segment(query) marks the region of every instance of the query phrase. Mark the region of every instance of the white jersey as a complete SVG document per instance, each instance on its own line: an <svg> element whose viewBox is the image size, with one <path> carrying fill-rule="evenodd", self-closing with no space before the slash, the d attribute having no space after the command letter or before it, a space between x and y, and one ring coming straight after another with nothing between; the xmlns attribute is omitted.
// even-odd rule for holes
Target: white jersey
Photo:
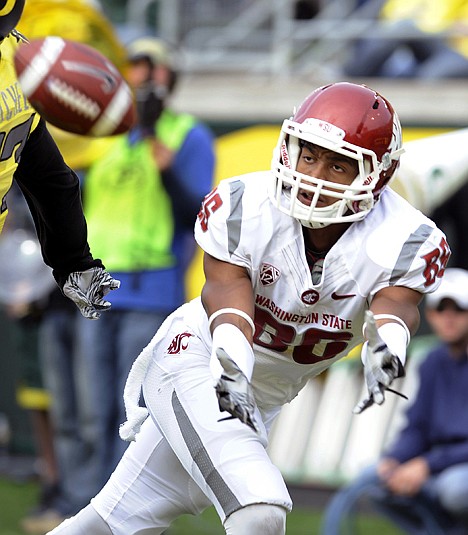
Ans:
<svg viewBox="0 0 468 535"><path fill-rule="evenodd" d="M321 372L363 340L361 332L364 314L376 292L387 286L404 285L423 293L436 289L449 253L445 238L433 223L389 189L364 221L353 223L325 257L321 280L313 283L306 257L302 226L298 221L278 211L268 197L269 172L261 172L224 181L205 198L196 225L195 236L201 247L215 258L244 267L250 275L255 299L254 369L252 383L258 408L254 415L260 430L258 434L236 419L221 419L209 365L212 345L207 316L198 297L169 316L134 364L126 388L131 401L139 391L143 373L143 394L152 418L146 420L135 442L130 445L110 480L91 504L117 535L140 532L143 528L164 529L172 519L184 512L196 514L210 503L214 504L221 519L250 504L267 503L291 509L289 493L279 470L272 463L266 450L268 428L282 405L295 397L308 378ZM129 419L132 427L139 422L141 412L130 406L135 416Z"/></svg>
<svg viewBox="0 0 468 535"><path fill-rule="evenodd" d="M195 237L202 249L217 259L245 267L250 276L255 297L255 320L256 331L254 341L255 365L252 382L259 407L266 411L293 399L308 379L320 373L363 341L362 329L364 314L377 291L389 286L406 286L422 293L433 291L437 288L450 252L444 234L426 217L393 191L387 188L374 208L364 220L351 225L325 257L321 280L314 285L306 258L302 224L276 209L268 196L269 172L264 171L224 180L205 199L195 227ZM207 325L207 316L198 298L183 309L190 326L196 325L197 333L210 348L211 340Z"/></svg>

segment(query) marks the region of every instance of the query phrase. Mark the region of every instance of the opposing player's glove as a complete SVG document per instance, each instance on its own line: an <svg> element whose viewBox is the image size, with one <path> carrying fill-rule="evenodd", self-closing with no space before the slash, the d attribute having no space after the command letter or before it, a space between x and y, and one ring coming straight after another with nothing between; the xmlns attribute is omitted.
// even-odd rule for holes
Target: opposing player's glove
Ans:
<svg viewBox="0 0 468 535"><path fill-rule="evenodd" d="M391 352L386 344L379 335L373 313L370 311L366 311L366 333L368 341L367 350L366 361L364 365L364 374L368 392L368 397L359 402L352 411L356 414L362 413L366 409L375 403L381 405L385 400L384 392L387 390L403 397L405 396L389 388L394 379L405 375L404 369L399 358Z"/></svg>
<svg viewBox="0 0 468 535"><path fill-rule="evenodd" d="M217 348L216 354L223 368L223 372L215 387L220 410L229 412L232 415L223 420L237 418L257 432L259 430L254 415L256 408L256 404L250 383L245 375L236 364L222 348Z"/></svg>
<svg viewBox="0 0 468 535"><path fill-rule="evenodd" d="M68 277L63 287L63 293L75 303L84 317L90 319L97 319L101 316L100 311L106 310L111 307L111 303L103 299L112 290L119 288L120 281L113 279L111 275L101 267L94 267L84 271L71 273Z"/></svg>

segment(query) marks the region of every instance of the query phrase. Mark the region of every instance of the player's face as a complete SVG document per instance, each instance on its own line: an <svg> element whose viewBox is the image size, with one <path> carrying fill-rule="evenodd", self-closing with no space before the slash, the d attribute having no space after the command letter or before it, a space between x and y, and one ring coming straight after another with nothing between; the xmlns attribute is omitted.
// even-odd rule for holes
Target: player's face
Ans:
<svg viewBox="0 0 468 535"><path fill-rule="evenodd" d="M143 59L138 61L132 62L128 67L126 73L126 77L129 84L132 88L140 87L140 86L151 79L151 67L148 61Z"/></svg>
<svg viewBox="0 0 468 535"><path fill-rule="evenodd" d="M169 69L163 65L151 66L147 60L144 59L132 62L129 66L126 73L126 77L129 84L132 88L137 88L151 80L157 85L163 87L168 87L169 83L170 73Z"/></svg>
<svg viewBox="0 0 468 535"><path fill-rule="evenodd" d="M301 149L296 171L306 175L338 184L345 185L350 185L354 180L358 174L358 165L356 161L352 159L317 145L307 143ZM312 193L301 190L299 194L299 200L306 205L310 205L313 195ZM326 206L336 202L336 198L320 196L317 207Z"/></svg>

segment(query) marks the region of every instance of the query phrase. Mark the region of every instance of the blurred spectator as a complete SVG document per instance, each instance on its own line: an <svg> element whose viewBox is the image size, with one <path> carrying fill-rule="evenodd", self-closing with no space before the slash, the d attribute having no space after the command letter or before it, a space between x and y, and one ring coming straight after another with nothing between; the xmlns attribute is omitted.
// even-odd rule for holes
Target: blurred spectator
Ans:
<svg viewBox="0 0 468 535"><path fill-rule="evenodd" d="M468 271L457 268L448 268L445 273L440 287L426 298L426 314L428 322L441 343L430 352L419 367L419 389L413 403L408 410L406 424L393 444L375 466L367 469L353 482L339 491L331 501L325 513L321 535L337 535L342 532L340 526L348 525L353 509L360 498L368 498L376 509L393 521L406 533L422 535L466 535L468 531L468 414L466 410L468 403Z"/></svg>
<svg viewBox="0 0 468 535"><path fill-rule="evenodd" d="M53 436L49 413L50 397L43 384L39 355L39 337L44 301L53 287L61 294L54 281L51 270L43 262L31 215L19 187L14 182L7 195L9 215L0 239L0 257L6 259L0 266L0 303L4 311L12 341L12 357L18 361L19 374L16 389L16 403L30 416L34 453L36 460L34 466L39 486L39 501L21 527L30 534L28 519L39 515L52 521L44 527L55 525L60 519L54 508L54 501L58 491L58 471L53 441ZM76 309L75 305L62 295L72 309Z"/></svg>
<svg viewBox="0 0 468 535"><path fill-rule="evenodd" d="M11 326L15 347L16 356L20 361L20 381L17 387L17 404L29 414L32 428L36 460L35 469L38 477L39 489L39 496L37 504L21 522L21 526L26 533L35 533L35 517L41 516L44 529L55 526L62 519L55 507L55 500L59 493L59 474L53 439L52 425L49 412L50 402L50 396L44 387L39 357L39 347L38 343L43 309L41 303L24 303L18 306L8 306L5 311L11 320Z"/></svg>
<svg viewBox="0 0 468 535"><path fill-rule="evenodd" d="M120 297L112 301L112 313L105 322L78 322L78 355L89 391L88 399L79 399L85 422L93 422L93 429L88 436L93 466L102 463L96 472L101 487L110 475L128 444L121 440L118 433L119 426L126 419L123 401L124 385L135 356L145 347L166 316L185 301L184 275L195 251L193 228L201 202L213 185L214 161L213 138L211 132L191 115L175 112L170 106L170 97L176 85L178 75L177 60L172 49L160 40L151 37L137 39L128 46L129 62L127 78L136 95L139 122L129 134L115 137L108 152L88 168L84 181L84 204L93 251L108 251L107 266L114 274L122 276ZM99 488L89 488L88 501Z"/></svg>
<svg viewBox="0 0 468 535"><path fill-rule="evenodd" d="M364 37L358 40L350 57L344 67L344 75L356 77L382 76L400 78L440 79L449 78L463 78L468 76L468 1L445 0L441 3L430 0L386 0L378 17L380 21L396 37Z"/></svg>

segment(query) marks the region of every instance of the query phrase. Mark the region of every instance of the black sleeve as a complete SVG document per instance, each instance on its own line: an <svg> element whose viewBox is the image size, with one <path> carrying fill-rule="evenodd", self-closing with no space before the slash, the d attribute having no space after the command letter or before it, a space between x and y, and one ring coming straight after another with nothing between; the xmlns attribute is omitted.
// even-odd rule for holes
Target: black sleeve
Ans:
<svg viewBox="0 0 468 535"><path fill-rule="evenodd" d="M101 261L92 257L87 240L87 227L82 207L79 180L75 173L66 165L58 148L46 127L45 122L42 120L30 136L21 154L21 158L14 177L25 197L33 218L45 263L53 268L54 276L61 289L70 272L86 270L94 266L102 266Z"/></svg>

